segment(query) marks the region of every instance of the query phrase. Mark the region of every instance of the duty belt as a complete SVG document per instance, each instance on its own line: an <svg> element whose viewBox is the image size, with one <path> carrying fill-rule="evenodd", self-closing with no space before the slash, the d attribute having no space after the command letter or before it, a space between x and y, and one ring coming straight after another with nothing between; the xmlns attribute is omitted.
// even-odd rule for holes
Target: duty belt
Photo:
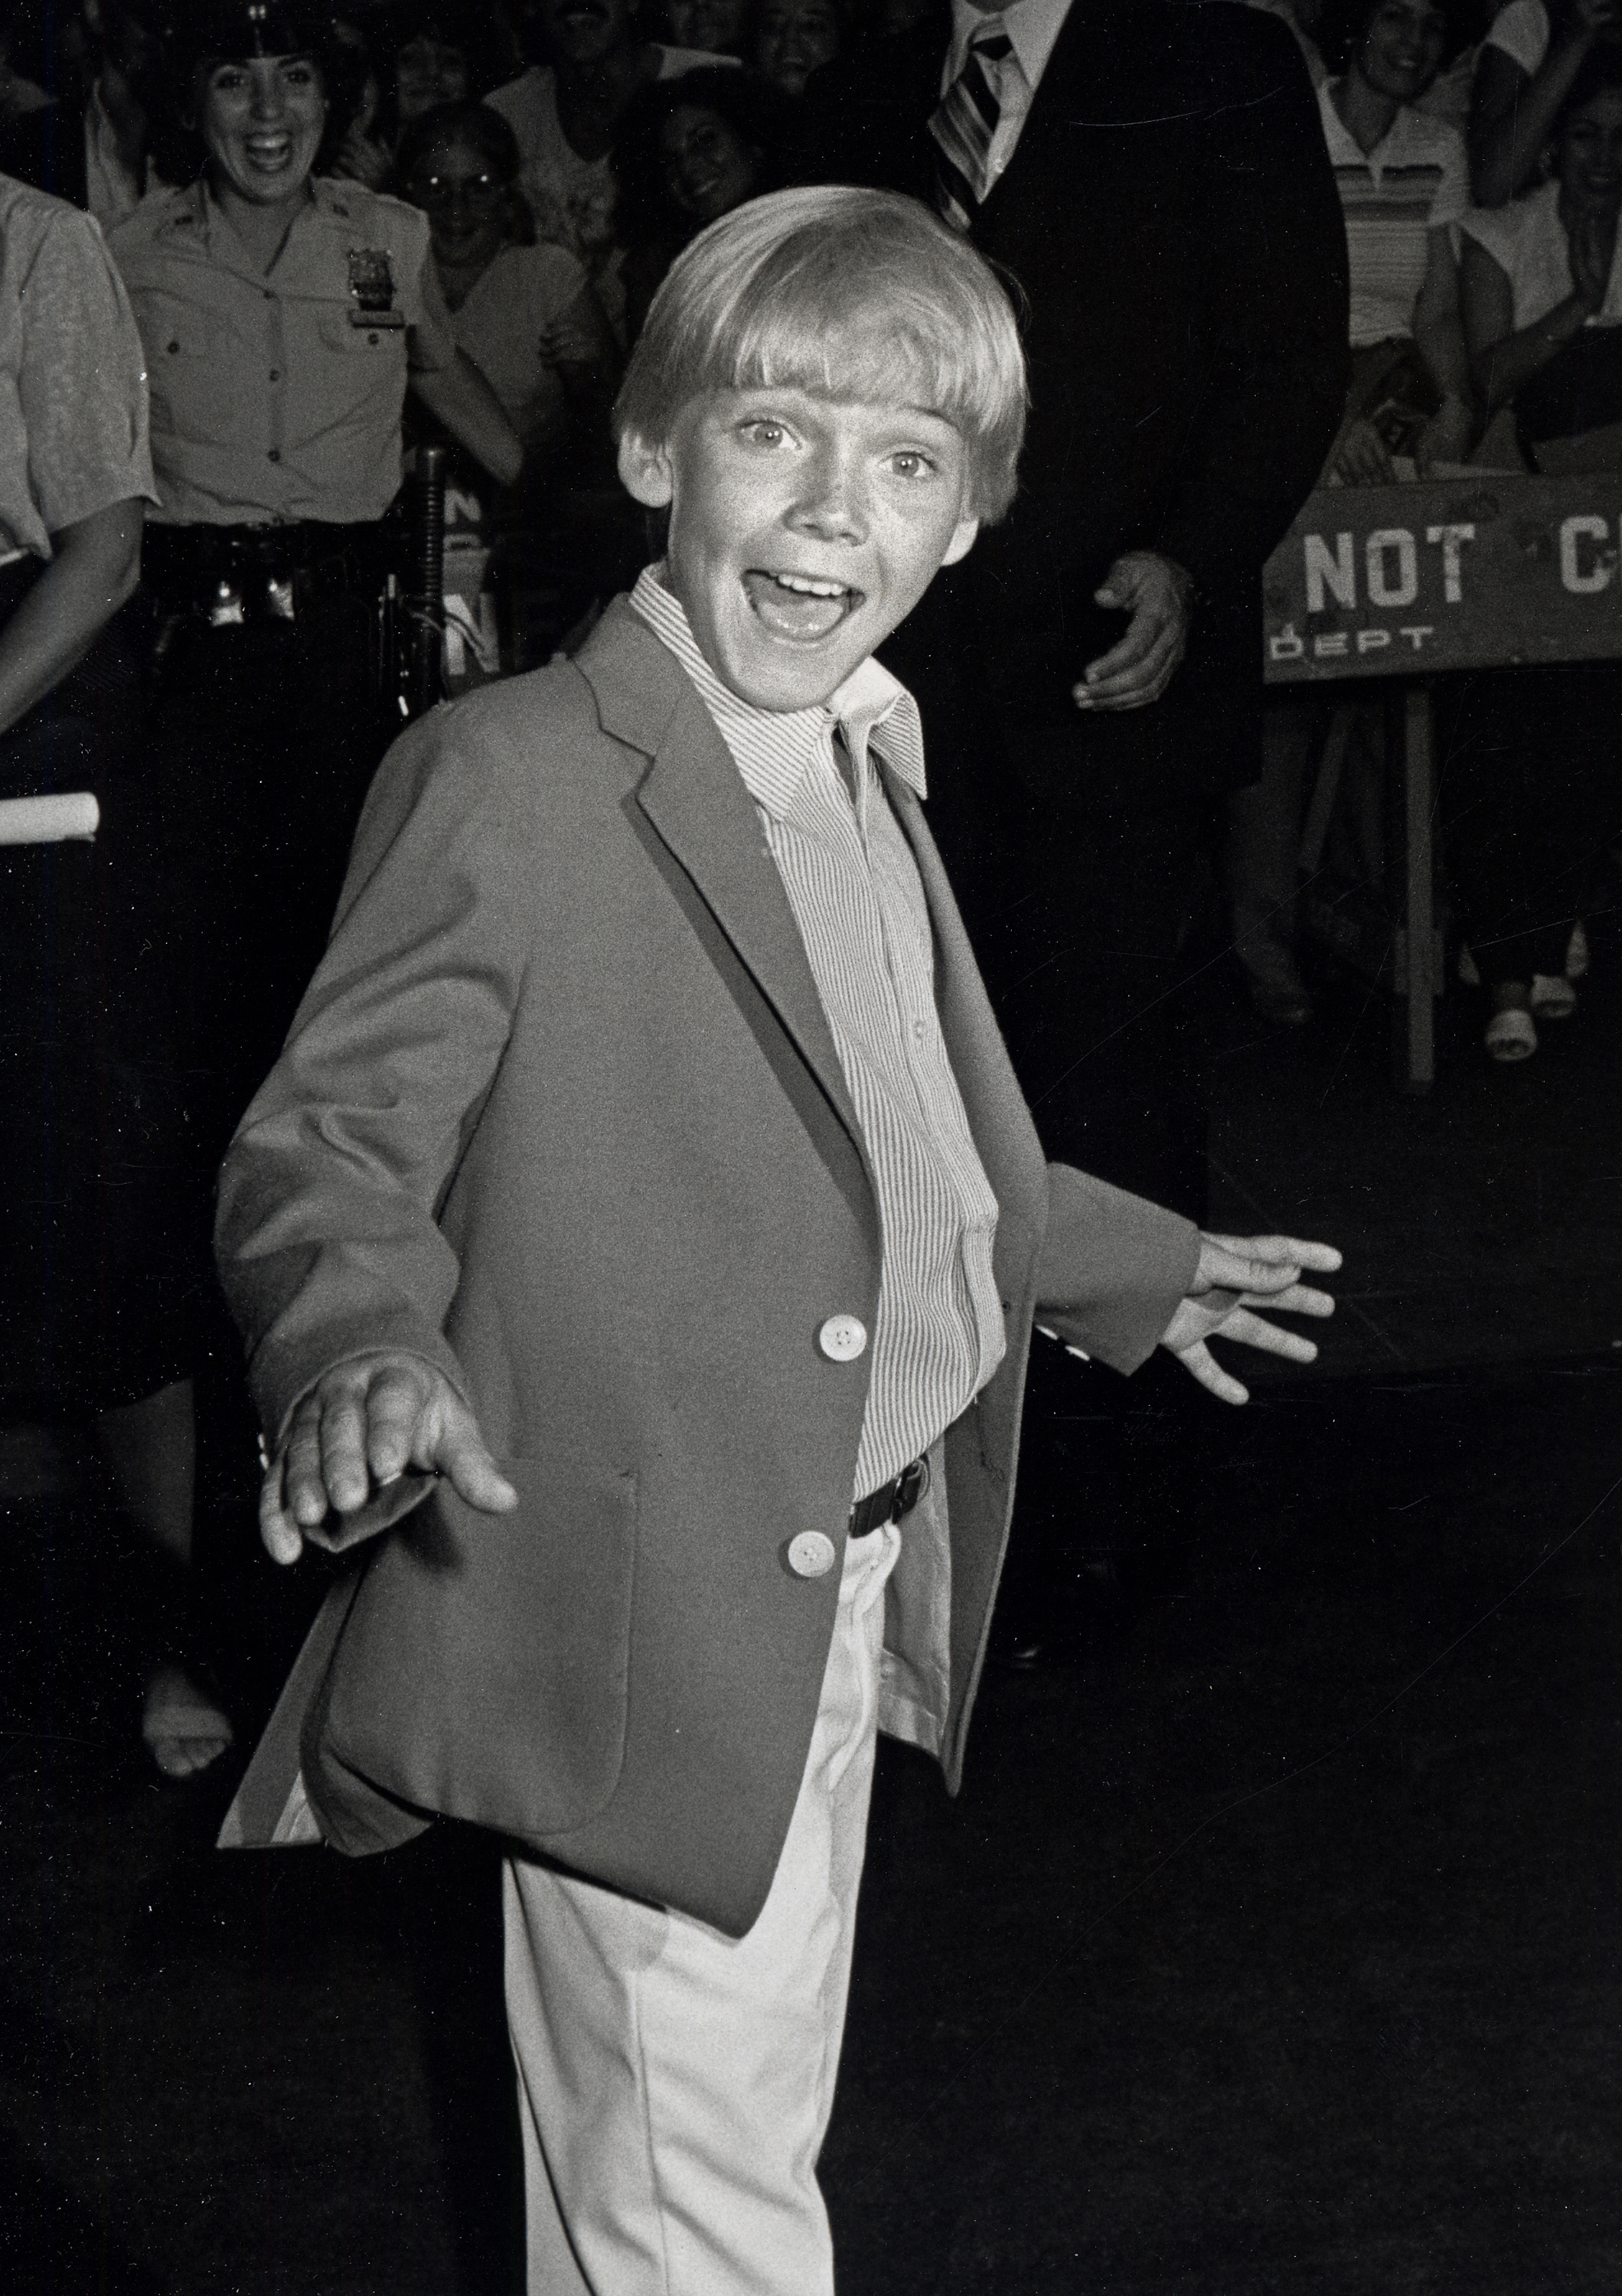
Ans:
<svg viewBox="0 0 1622 2296"><path fill-rule="evenodd" d="M376 586L383 546L379 522L345 525L318 521L250 526L148 525L143 537L143 577L169 611L193 615L215 629L257 622L295 622L301 609L318 598L349 594L370 595Z"/></svg>

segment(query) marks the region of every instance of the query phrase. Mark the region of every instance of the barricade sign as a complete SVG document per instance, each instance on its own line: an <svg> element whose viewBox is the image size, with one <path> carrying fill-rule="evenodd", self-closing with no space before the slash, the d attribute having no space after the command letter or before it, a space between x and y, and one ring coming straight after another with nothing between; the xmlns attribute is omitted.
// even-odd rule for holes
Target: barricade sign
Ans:
<svg viewBox="0 0 1622 2296"><path fill-rule="evenodd" d="M1264 575L1264 668L1270 685L1364 677L1420 676L1465 668L1522 666L1622 657L1622 476L1537 478L1484 472L1381 488L1331 488L1311 495Z"/></svg>

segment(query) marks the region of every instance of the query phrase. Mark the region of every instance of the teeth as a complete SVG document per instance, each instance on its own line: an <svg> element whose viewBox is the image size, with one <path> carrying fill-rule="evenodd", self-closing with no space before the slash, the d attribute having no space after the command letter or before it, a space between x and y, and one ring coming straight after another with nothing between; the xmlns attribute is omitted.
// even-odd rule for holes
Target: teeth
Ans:
<svg viewBox="0 0 1622 2296"><path fill-rule="evenodd" d="M847 594L847 586L781 572L773 577L778 585L799 594L828 598L840 598Z"/></svg>

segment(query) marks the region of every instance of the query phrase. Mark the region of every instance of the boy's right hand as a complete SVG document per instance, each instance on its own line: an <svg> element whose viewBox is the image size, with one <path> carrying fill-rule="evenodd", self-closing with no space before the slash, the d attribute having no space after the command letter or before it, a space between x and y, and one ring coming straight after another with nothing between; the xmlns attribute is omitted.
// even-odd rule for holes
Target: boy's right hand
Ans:
<svg viewBox="0 0 1622 2296"><path fill-rule="evenodd" d="M358 1516L409 1469L446 1477L469 1506L500 1514L518 1505L518 1494L497 1470L471 1412L437 1365L415 1355L381 1353L349 1358L329 1372L297 1405L279 1453L267 1467L261 1490L259 1517L262 1541L274 1560L285 1564L296 1561L307 1538L324 1547L339 1548L395 1518L381 1508L374 1526L354 1522L347 1534L343 1518Z"/></svg>

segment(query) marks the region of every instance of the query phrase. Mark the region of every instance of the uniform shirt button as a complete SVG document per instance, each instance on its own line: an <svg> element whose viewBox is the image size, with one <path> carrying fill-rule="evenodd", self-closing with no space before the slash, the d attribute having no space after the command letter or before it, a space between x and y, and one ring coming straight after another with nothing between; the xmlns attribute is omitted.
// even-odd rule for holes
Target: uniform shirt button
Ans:
<svg viewBox="0 0 1622 2296"><path fill-rule="evenodd" d="M268 451L268 460L274 463L279 463L282 458L280 450L274 447Z"/></svg>
<svg viewBox="0 0 1622 2296"><path fill-rule="evenodd" d="M822 1532L805 1531L796 1535L788 1544L787 1557L791 1570L801 1578L821 1578L831 1570L837 1558L833 1541Z"/></svg>
<svg viewBox="0 0 1622 2296"><path fill-rule="evenodd" d="M867 1345L867 1332L864 1324L855 1316L839 1314L825 1319L817 1334L818 1347L826 1358L836 1363L849 1362L860 1357Z"/></svg>
<svg viewBox="0 0 1622 2296"><path fill-rule="evenodd" d="M273 368L269 372L269 380L274 383L278 381L281 378L280 370Z"/></svg>

